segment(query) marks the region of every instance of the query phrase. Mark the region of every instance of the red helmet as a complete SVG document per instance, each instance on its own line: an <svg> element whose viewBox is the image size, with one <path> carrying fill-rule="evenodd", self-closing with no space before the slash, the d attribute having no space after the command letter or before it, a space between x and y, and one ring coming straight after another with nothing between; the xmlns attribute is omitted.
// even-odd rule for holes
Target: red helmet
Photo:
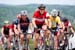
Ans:
<svg viewBox="0 0 75 50"><path fill-rule="evenodd" d="M19 20L21 18L21 14L18 14L17 17Z"/></svg>

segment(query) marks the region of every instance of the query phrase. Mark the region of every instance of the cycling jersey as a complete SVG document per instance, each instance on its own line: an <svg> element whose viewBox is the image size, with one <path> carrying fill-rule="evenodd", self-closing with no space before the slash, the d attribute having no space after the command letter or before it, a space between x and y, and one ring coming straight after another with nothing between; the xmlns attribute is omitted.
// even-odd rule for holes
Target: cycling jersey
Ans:
<svg viewBox="0 0 75 50"><path fill-rule="evenodd" d="M16 29L18 29L18 27L19 19L15 19L14 21L13 19L13 24L16 25Z"/></svg>
<svg viewBox="0 0 75 50"><path fill-rule="evenodd" d="M63 20L65 28L65 29L63 30L67 32L69 27L72 27L71 23L67 20L69 19L65 19Z"/></svg>
<svg viewBox="0 0 75 50"><path fill-rule="evenodd" d="M60 23L61 22L59 17L58 16L55 18L54 19L51 15L50 17L50 20L52 24L51 28L52 27L53 28L57 27L58 23L59 25Z"/></svg>
<svg viewBox="0 0 75 50"><path fill-rule="evenodd" d="M3 32L5 35L9 35L9 32L10 26L4 26L6 25L3 26L4 30Z"/></svg>
<svg viewBox="0 0 75 50"><path fill-rule="evenodd" d="M18 25L19 19L15 19L14 21L13 19L13 24Z"/></svg>
<svg viewBox="0 0 75 50"><path fill-rule="evenodd" d="M10 24L10 28L13 33L14 31L14 24Z"/></svg>
<svg viewBox="0 0 75 50"><path fill-rule="evenodd" d="M39 10L38 10L34 12L33 18L35 18L35 23L36 25L43 24L41 25L45 24L45 19L49 17L49 15L46 11L42 14L41 15Z"/></svg>
<svg viewBox="0 0 75 50"><path fill-rule="evenodd" d="M25 17L27 18L24 20L20 19L19 21L20 27L23 32L26 32L28 30L29 22L30 24L29 18Z"/></svg>

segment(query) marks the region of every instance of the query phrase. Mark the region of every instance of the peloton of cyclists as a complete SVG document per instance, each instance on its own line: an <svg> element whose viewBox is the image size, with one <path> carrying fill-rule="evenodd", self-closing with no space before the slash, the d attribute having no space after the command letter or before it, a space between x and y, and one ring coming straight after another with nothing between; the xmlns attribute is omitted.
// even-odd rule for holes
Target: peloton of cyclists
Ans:
<svg viewBox="0 0 75 50"><path fill-rule="evenodd" d="M60 28L63 28L61 29L62 31L61 32L65 32L66 31L67 33L69 27L71 30L71 32L75 32L74 31L71 24L68 20L68 19L65 18L64 20L61 20L60 16L60 12L58 10L54 9L51 11L51 15L49 15L49 14L46 10L46 6L42 4L41 3L38 7L38 8L34 13L32 19L32 24L30 21L28 17L28 12L26 10L22 11L21 12L17 17L17 19L13 21L11 25L9 25L9 21L5 21L4 23L5 23L3 27L2 28L1 32L3 37L6 37L8 40L9 48L10 46L10 39L13 38L14 32L16 34L17 38L20 38L20 45L23 45L24 43L23 39L24 41L24 33L28 35L26 36L28 40L28 42L29 44L30 36L31 35L27 34L28 28L30 25L32 28L31 23L34 27L34 38L33 36L34 40L33 39L34 42L34 50L35 50L39 49L37 48L38 42L38 40L40 36L40 31L38 31L36 30L43 29L48 30L49 28L50 32L52 30L57 30L54 34L54 49L57 50L58 48L58 40L57 39L59 38L59 34L61 37L60 33Z"/></svg>

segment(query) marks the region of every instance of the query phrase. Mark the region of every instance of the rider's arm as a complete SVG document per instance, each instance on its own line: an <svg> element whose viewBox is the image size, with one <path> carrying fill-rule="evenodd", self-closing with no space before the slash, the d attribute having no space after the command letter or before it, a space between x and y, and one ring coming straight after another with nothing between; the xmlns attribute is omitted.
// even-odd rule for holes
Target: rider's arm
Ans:
<svg viewBox="0 0 75 50"><path fill-rule="evenodd" d="M70 29L72 33L75 33L73 28L71 27Z"/></svg>
<svg viewBox="0 0 75 50"><path fill-rule="evenodd" d="M74 30L70 22L69 23L69 27L72 33L74 33Z"/></svg>
<svg viewBox="0 0 75 50"><path fill-rule="evenodd" d="M22 32L22 30L20 28L20 24L18 24L18 30L21 34Z"/></svg>
<svg viewBox="0 0 75 50"><path fill-rule="evenodd" d="M1 30L2 36L4 36L4 32L3 34L4 29L3 26Z"/></svg>
<svg viewBox="0 0 75 50"><path fill-rule="evenodd" d="M61 28L62 27L60 18L58 17L57 19L58 27Z"/></svg>
<svg viewBox="0 0 75 50"><path fill-rule="evenodd" d="M51 28L51 22L49 13L47 13L46 16L45 22L48 27Z"/></svg>
<svg viewBox="0 0 75 50"><path fill-rule="evenodd" d="M17 27L14 23L14 31L18 29L15 28Z"/></svg>
<svg viewBox="0 0 75 50"><path fill-rule="evenodd" d="M64 22L61 21L60 24L59 24L61 29L64 30L65 29Z"/></svg>
<svg viewBox="0 0 75 50"><path fill-rule="evenodd" d="M37 27L35 21L38 16L38 12L36 10L33 15L32 22L33 25L36 29Z"/></svg>
<svg viewBox="0 0 75 50"><path fill-rule="evenodd" d="M51 21L52 20L48 19L48 27L51 28Z"/></svg>
<svg viewBox="0 0 75 50"><path fill-rule="evenodd" d="M33 27L32 23L29 24L29 25L29 26L32 31Z"/></svg>
<svg viewBox="0 0 75 50"><path fill-rule="evenodd" d="M36 28L37 28L36 24L35 23L35 18L33 18L32 21L33 26Z"/></svg>
<svg viewBox="0 0 75 50"><path fill-rule="evenodd" d="M30 24L30 20L31 19L27 18L28 26Z"/></svg>
<svg viewBox="0 0 75 50"><path fill-rule="evenodd" d="M18 26L14 24L14 31L15 33L19 33L18 29L16 27Z"/></svg>

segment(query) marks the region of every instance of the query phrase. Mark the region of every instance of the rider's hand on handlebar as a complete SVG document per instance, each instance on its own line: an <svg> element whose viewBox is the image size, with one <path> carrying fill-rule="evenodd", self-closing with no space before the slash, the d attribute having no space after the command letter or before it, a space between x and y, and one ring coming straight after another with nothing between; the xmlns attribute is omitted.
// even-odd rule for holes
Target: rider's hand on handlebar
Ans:
<svg viewBox="0 0 75 50"><path fill-rule="evenodd" d="M47 29L51 31L51 28L47 27Z"/></svg>

